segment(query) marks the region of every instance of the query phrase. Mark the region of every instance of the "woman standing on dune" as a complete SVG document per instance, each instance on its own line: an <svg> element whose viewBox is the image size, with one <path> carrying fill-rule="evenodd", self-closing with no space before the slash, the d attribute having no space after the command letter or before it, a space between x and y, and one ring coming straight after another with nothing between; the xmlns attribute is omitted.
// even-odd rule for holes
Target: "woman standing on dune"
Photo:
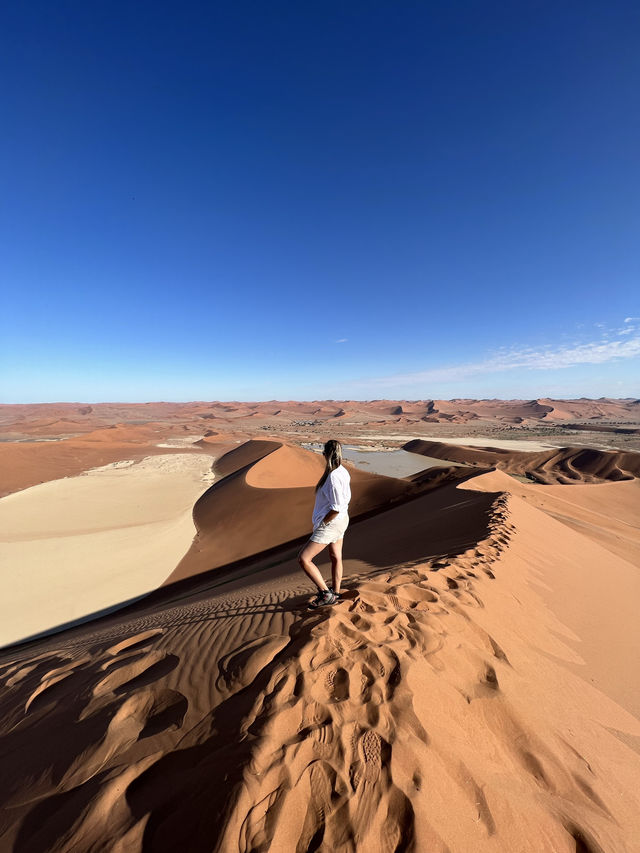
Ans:
<svg viewBox="0 0 640 853"><path fill-rule="evenodd" d="M338 440L328 440L324 446L323 454L326 462L325 471L316 486L316 498L312 517L313 531L309 540L299 553L298 562L308 576L316 585L319 591L308 605L312 609L338 602L343 570L342 559L343 538L349 523L348 507L351 496L349 473L342 464L342 446ZM313 560L329 544L332 568L332 586L328 587Z"/></svg>

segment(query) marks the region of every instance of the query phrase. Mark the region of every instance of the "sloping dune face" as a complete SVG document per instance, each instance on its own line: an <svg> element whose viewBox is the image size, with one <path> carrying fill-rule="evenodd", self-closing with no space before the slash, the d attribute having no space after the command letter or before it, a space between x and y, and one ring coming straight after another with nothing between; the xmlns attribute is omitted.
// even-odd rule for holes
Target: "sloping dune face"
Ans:
<svg viewBox="0 0 640 853"><path fill-rule="evenodd" d="M520 400L457 400L447 401L437 400L432 413L437 414L444 418L456 417L462 420L478 418L488 420L494 419L519 420L530 419L537 420L545 418L553 411L553 407L537 400L524 401Z"/></svg>
<svg viewBox="0 0 640 853"><path fill-rule="evenodd" d="M640 417L640 400L632 399L609 399L603 398L594 400L584 398L577 400L567 400L541 399L536 402L542 405L548 405L552 410L548 417L555 419L596 419L600 418L609 419L619 419L623 420Z"/></svg>
<svg viewBox="0 0 640 853"><path fill-rule="evenodd" d="M526 475L538 482L546 484L557 483L566 484L629 480L640 477L640 453L617 451L608 451L577 447L560 448L536 453L487 447L482 449L418 440L413 440L403 446L407 451L435 458L489 467L495 466L511 474Z"/></svg>
<svg viewBox="0 0 640 853"><path fill-rule="evenodd" d="M247 441L222 457L214 467L219 480L196 502L193 515L197 531L192 547L169 578L170 583L241 560L288 543L302 543L311 533L311 516L315 498L314 487L324 468L322 457L310 451L283 445L278 441ZM350 516L355 518L428 490L446 479L460 479L469 473L463 469L431 474L421 479L407 480L387 477L352 469Z"/></svg>
<svg viewBox="0 0 640 853"><path fill-rule="evenodd" d="M638 672L630 667L640 636L637 620L629 616L637 600L640 554L630 546L625 559L527 499L541 490L494 471L457 487L450 484L353 524L346 541L344 599L323 613L303 610L309 587L293 560L277 561L260 572L241 572L216 587L208 576L108 619L0 656L1 847L17 851L290 851L475 851L589 853L638 850L640 834L640 755L630 747L640 738ZM633 522L631 483L604 486L623 518ZM266 450L246 445L226 462L227 469ZM575 493L573 517L595 509L594 498ZM605 504L592 525L608 526Z"/></svg>
<svg viewBox="0 0 640 853"><path fill-rule="evenodd" d="M55 480L7 496L0 501L0 561L3 585L0 600L0 647L56 628L155 590L164 581L190 546L195 532L192 515L193 504L211 482L212 457L201 453L183 454L152 455L140 462L117 463L76 476Z"/></svg>

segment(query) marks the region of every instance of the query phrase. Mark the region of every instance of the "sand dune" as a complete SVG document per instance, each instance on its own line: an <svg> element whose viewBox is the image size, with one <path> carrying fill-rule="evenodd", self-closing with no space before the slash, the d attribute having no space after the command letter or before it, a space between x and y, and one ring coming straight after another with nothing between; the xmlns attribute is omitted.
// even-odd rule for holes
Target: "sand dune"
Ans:
<svg viewBox="0 0 640 853"><path fill-rule="evenodd" d="M5 554L17 554L28 571L14 583L45 576L71 592L61 597L31 580L2 623L28 634L31 620L64 605L82 610L86 594L119 591L120 600L139 593L125 586L144 577L149 596L95 621L0 652L0 849L59 853L164 851L393 853L406 850L458 853L633 853L640 850L640 630L636 611L640 593L640 454L572 448L528 452L417 441L406 448L443 460L443 466L402 480L352 470L352 523L345 541L344 599L320 613L305 610L311 586L296 563L296 551L308 532L314 485L323 467L319 456L276 439L241 441L241 427L215 434L207 412L240 424L256 413L296 412L296 418L330 418L341 408L334 402L263 404L150 404L150 423L119 422L55 444L0 444L11 486L39 475L66 477L7 496L0 502ZM442 417L555 417L554 401L452 401ZM401 406L403 418L436 411L442 401L340 401L345 410L373 419ZM109 418L105 408L74 406L53 411L56 418ZM580 411L613 411L618 402L630 411L636 401L586 401ZM216 455L214 485L202 480ZM171 452L157 446L171 441L190 445ZM107 468L79 476L92 462ZM446 459L466 463L467 468L447 468ZM328 575L326 551L318 563Z"/></svg>
<svg viewBox="0 0 640 853"><path fill-rule="evenodd" d="M602 398L595 400L583 398L578 400L570 400L540 399L538 403L552 407L552 416L557 420L572 419L578 420L591 419L617 419L625 420L631 417L637 417L640 409L640 400L634 399L621 400Z"/></svg>
<svg viewBox="0 0 640 853"><path fill-rule="evenodd" d="M190 546L195 532L191 506L212 480L212 455L176 455L148 457L141 462L118 462L82 475L53 481L5 497L0 503L0 555L3 582L0 610L0 647L84 617L155 589L164 581Z"/></svg>
<svg viewBox="0 0 640 853"><path fill-rule="evenodd" d="M525 475L538 482L547 484L559 483L563 484L629 480L640 476L640 454L632 452L607 451L581 447L556 448L536 453L515 451L502 448L474 448L413 439L404 445L405 450L431 457L487 467L495 466L512 474Z"/></svg>
<svg viewBox="0 0 640 853"><path fill-rule="evenodd" d="M590 486L553 486L541 488L516 482L503 473L496 471L478 478L469 484L470 488L501 488L518 499L511 502L518 514L531 520L527 556L528 568L538 573L541 594L550 608L580 639L578 651L583 660L572 668L584 676L640 719L640 686L634 677L625 677L626 663L640 659L640 631L636 615L640 592L640 518L640 481ZM543 553L538 555L540 536L548 536L553 545L555 564ZM513 561L523 559L523 554L513 553Z"/></svg>
<svg viewBox="0 0 640 853"><path fill-rule="evenodd" d="M570 489L558 484L537 489L529 484L507 479L501 471L483 476L478 482L490 482L497 488L507 488L513 494L579 533L602 546L613 554L640 568L640 480L592 485L572 485Z"/></svg>
<svg viewBox="0 0 640 853"><path fill-rule="evenodd" d="M80 436L53 442L0 442L0 497L45 482L79 474L93 468L132 458L138 461L151 454L165 454L169 451L161 446L167 438L174 438L179 434L186 437L191 434L191 429L149 422L135 425L118 424L92 431ZM212 444L217 443L210 440L204 448L194 444L194 449L209 452ZM175 448L175 453L185 449L183 445ZM194 429L193 435L202 435L201 428L199 433ZM227 436L221 437L221 444L225 440Z"/></svg>
<svg viewBox="0 0 640 853"><path fill-rule="evenodd" d="M302 542L310 533L310 516L314 498L314 487L324 468L319 455L297 447L283 446L280 442L251 440L218 459L215 468L219 480L196 502L193 515L197 533L191 548L168 579L170 583L184 579L194 574L222 566L280 546L286 542ZM439 484L445 479L458 480L469 475L467 469L451 469L403 480L352 469L350 516L355 518L401 500L410 498Z"/></svg>
<svg viewBox="0 0 640 853"><path fill-rule="evenodd" d="M323 459L317 454L285 445L281 445L261 458L247 472L246 481L247 485L257 488L291 488L315 486L324 469Z"/></svg>
<svg viewBox="0 0 640 853"><path fill-rule="evenodd" d="M640 631L631 614L639 585L628 563L527 500L542 489L493 471L456 487L450 483L354 524L348 539L345 600L324 613L302 611L307 583L287 553L220 580L214 572L165 589L127 611L0 656L1 699L0 747L3 766L1 832L2 846L16 851L43 850L265 851L269 850L394 851L400 850L607 853L640 849L640 768L637 672L629 669ZM253 465L256 477L271 479L279 449L250 444L220 466L230 477ZM632 520L633 482L553 489L553 494L605 489ZM593 511L591 497L572 514ZM598 527L609 523L602 505Z"/></svg>
<svg viewBox="0 0 640 853"><path fill-rule="evenodd" d="M411 420L435 423L501 423L515 425L558 423L566 421L580 423L613 423L617 425L640 422L640 399L559 400L542 398L535 400L384 400L362 401L351 400L240 402L212 402L124 404L120 403L0 405L0 431L11 438L83 434L113 424L138 424L149 421L164 425L211 420L229 426L241 423L244 419L286 424L290 420L314 418L321 421L344 417L359 423L384 422L387 418L401 416Z"/></svg>

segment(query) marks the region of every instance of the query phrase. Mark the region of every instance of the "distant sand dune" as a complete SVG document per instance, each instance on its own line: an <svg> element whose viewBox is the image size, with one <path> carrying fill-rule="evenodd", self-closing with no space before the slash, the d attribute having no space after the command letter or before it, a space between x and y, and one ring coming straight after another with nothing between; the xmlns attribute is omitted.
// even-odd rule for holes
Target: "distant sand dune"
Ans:
<svg viewBox="0 0 640 853"><path fill-rule="evenodd" d="M640 477L640 454L632 452L607 451L581 447L568 447L539 452L516 451L488 447L481 449L420 440L413 440L404 445L405 450L431 457L471 464L494 466L513 474L526 475L541 483L581 483L628 480Z"/></svg>
<svg viewBox="0 0 640 853"><path fill-rule="evenodd" d="M141 459L152 454L166 454L168 450L157 447L165 438L174 437L177 428L151 423L132 426L118 425L102 428L76 437L54 442L26 443L0 442L0 497L45 482L79 474L90 469L128 458ZM184 448L176 448L176 452L183 452Z"/></svg>

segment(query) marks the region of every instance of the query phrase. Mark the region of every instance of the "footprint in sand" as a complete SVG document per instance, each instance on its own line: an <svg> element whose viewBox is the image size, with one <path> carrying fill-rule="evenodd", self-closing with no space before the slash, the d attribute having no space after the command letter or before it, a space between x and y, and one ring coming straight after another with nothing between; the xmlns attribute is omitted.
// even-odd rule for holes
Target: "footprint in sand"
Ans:
<svg viewBox="0 0 640 853"><path fill-rule="evenodd" d="M188 706L186 698L178 692L169 690L154 691L147 690L137 692L129 696L120 704L101 737L92 743L89 749L80 752L65 774L60 784L60 790L68 790L86 782L97 774L115 756L123 753L131 746L141 739L180 727Z"/></svg>
<svg viewBox="0 0 640 853"><path fill-rule="evenodd" d="M246 642L221 658L218 663L219 676L216 680L216 685L219 690L235 691L251 683L263 669L269 666L275 657L289 643L289 638L275 635L266 635Z"/></svg>
<svg viewBox="0 0 640 853"><path fill-rule="evenodd" d="M34 692L30 695L25 704L24 710L25 714L39 706L55 701L64 688L54 689L72 674L70 670L55 676L45 678Z"/></svg>
<svg viewBox="0 0 640 853"><path fill-rule="evenodd" d="M34 710L57 700L60 695L68 690L68 684L62 684L70 677L75 674L77 670L83 669L86 664L90 662L90 658L85 656L65 663L52 669L47 668L55 659L50 659L44 662L47 666L43 667L47 669L41 677L37 687L27 698L24 709L25 713ZM43 666L38 666L37 668L29 667L30 673L40 672Z"/></svg>
<svg viewBox="0 0 640 853"><path fill-rule="evenodd" d="M575 843L575 849L576 853L604 853L603 849L594 840L589 832L579 827L572 822L568 820L565 825L567 831Z"/></svg>
<svg viewBox="0 0 640 853"><path fill-rule="evenodd" d="M185 716L188 709L188 700L181 692L169 689L162 689L156 692L150 691L151 704L148 708L146 722L139 734L139 740L156 735L169 732L181 728Z"/></svg>
<svg viewBox="0 0 640 853"><path fill-rule="evenodd" d="M358 781L358 785L362 782L374 783L378 780L381 770L381 760L382 752L380 736L372 730L367 730L360 739L359 744L359 753L363 766Z"/></svg>
<svg viewBox="0 0 640 853"><path fill-rule="evenodd" d="M349 698L349 675L344 668L339 668L335 670L331 670L327 673L326 682L327 690L331 699L337 702L343 701Z"/></svg>

